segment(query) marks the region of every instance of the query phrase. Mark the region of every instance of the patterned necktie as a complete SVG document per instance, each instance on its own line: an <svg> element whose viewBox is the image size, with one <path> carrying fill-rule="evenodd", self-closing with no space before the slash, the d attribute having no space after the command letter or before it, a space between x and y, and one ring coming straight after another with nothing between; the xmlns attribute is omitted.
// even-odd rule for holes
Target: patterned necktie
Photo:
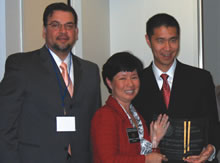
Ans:
<svg viewBox="0 0 220 163"><path fill-rule="evenodd" d="M166 74L162 74L161 76L163 80L162 90L165 104L166 104L167 110L168 108L170 97L170 88L168 83L167 80L169 76Z"/></svg>
<svg viewBox="0 0 220 163"><path fill-rule="evenodd" d="M71 80L68 74L67 68L67 64L64 62L62 62L60 66L60 67L62 70L62 76L66 85L70 95L71 95L72 98L73 95L73 85Z"/></svg>

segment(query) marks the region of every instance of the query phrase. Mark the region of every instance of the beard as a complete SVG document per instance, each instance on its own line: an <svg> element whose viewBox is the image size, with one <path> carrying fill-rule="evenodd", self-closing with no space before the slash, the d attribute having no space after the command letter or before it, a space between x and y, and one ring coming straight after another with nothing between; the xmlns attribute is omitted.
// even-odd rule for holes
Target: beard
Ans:
<svg viewBox="0 0 220 163"><path fill-rule="evenodd" d="M53 49L58 52L67 52L71 51L72 48L74 44L74 42L71 44L72 43L62 44L63 43L59 44L58 42L54 42L54 44L52 46ZM62 33L58 36L57 36L56 40L58 41L63 39L68 40L70 39L68 35Z"/></svg>
<svg viewBox="0 0 220 163"><path fill-rule="evenodd" d="M53 44L52 48L57 51L62 52L67 52L71 51L72 47L70 44L64 45L66 46L61 46L57 44Z"/></svg>

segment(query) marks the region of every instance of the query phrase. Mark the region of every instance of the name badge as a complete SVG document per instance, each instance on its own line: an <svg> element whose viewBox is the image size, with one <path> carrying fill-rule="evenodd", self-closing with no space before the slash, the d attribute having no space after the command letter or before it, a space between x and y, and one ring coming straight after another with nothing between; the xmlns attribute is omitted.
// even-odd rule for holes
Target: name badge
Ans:
<svg viewBox="0 0 220 163"><path fill-rule="evenodd" d="M76 131L75 124L75 117L73 116L59 116L57 117L56 118L56 131L59 132L72 132Z"/></svg>
<svg viewBox="0 0 220 163"><path fill-rule="evenodd" d="M137 128L127 128L127 132L128 138L130 143L135 143L140 142L139 136Z"/></svg>

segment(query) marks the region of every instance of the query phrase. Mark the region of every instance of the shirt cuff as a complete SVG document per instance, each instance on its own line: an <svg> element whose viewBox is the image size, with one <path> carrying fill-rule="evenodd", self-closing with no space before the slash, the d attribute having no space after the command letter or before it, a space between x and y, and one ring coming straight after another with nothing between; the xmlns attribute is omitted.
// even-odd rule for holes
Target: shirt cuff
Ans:
<svg viewBox="0 0 220 163"><path fill-rule="evenodd" d="M215 158L216 150L215 146L212 145L212 146L214 149L213 153L211 153L213 154L209 156L208 161L213 161Z"/></svg>

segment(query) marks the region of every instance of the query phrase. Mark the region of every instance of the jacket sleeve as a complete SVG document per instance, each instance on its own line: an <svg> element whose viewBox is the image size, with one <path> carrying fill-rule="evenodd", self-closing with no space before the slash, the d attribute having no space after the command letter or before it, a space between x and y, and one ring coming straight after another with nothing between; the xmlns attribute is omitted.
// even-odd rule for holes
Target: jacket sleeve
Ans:
<svg viewBox="0 0 220 163"><path fill-rule="evenodd" d="M16 59L16 55L12 55L7 59L6 63L5 74L3 79L0 84L0 139L0 162L3 163L20 163L18 153L18 145L17 126L19 119L19 115L21 112L21 108L24 96L24 89L23 89L25 84L24 77L22 70L22 69L19 63Z"/></svg>
<svg viewBox="0 0 220 163"><path fill-rule="evenodd" d="M204 88L203 96L203 100L201 101L203 104L203 109L207 110L206 111L209 122L208 133L209 134L208 136L209 138L208 143L213 145L217 147L215 136L216 135L215 131L216 127L218 124L218 115L216 99L215 92L215 87L211 76L209 73L209 75L206 79L204 83L205 83Z"/></svg>
<svg viewBox="0 0 220 163"><path fill-rule="evenodd" d="M100 78L99 69L97 65L96 66L96 73L97 83L96 81L97 85L97 91L96 98L97 96L96 101L96 108L95 106L96 110L95 111L99 108L101 107L101 95L100 82Z"/></svg>

